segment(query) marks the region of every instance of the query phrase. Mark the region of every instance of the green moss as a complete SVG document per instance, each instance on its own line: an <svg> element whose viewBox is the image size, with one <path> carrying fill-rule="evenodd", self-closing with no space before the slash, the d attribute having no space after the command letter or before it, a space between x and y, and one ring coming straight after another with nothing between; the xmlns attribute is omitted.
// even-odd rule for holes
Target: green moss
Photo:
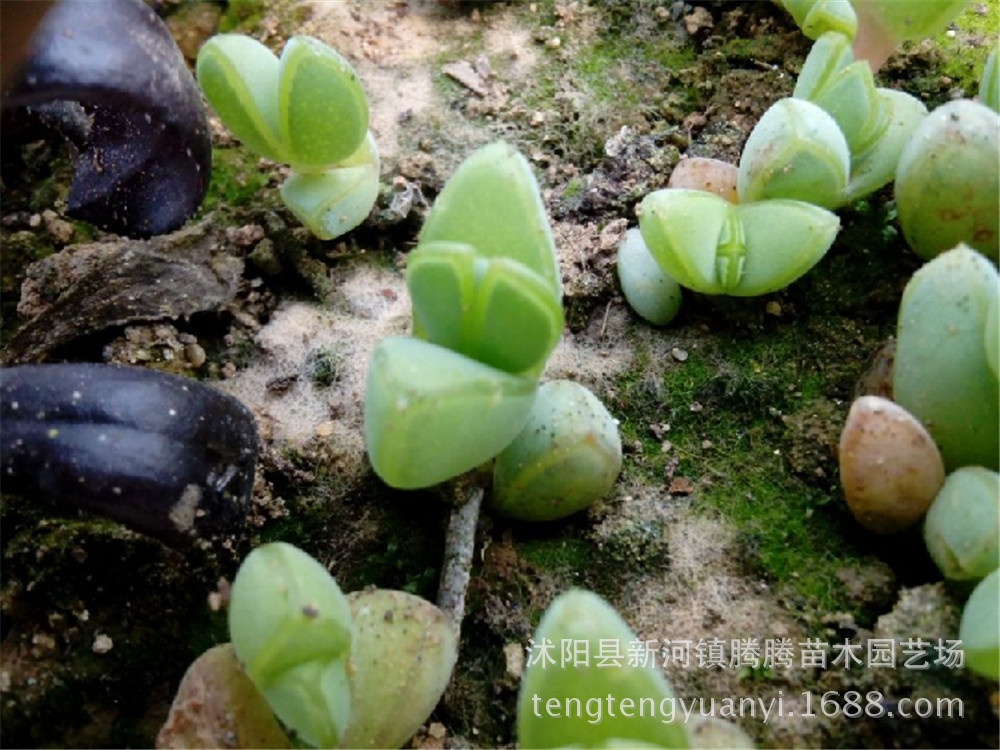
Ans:
<svg viewBox="0 0 1000 750"><path fill-rule="evenodd" d="M1000 0L985 0L981 2L972 2L955 22L956 30L939 35L936 40L944 53L941 72L952 80L952 86L963 90L966 97L971 98L976 95L986 59L1000 35Z"/></svg>
<svg viewBox="0 0 1000 750"><path fill-rule="evenodd" d="M518 551L521 557L538 568L549 571L562 570L582 571L588 567L592 559L593 547L587 541L568 535L560 534L556 536L545 536L518 542Z"/></svg>
<svg viewBox="0 0 1000 750"><path fill-rule="evenodd" d="M212 176L206 196L202 204L202 211L212 210L221 204L233 207L244 206L261 199L261 194L269 179L269 175L259 167L258 157L243 147L213 149L213 163Z"/></svg>
<svg viewBox="0 0 1000 750"><path fill-rule="evenodd" d="M220 20L219 32L227 32L240 31L246 33L258 27L267 7L266 0L228 0L226 12Z"/></svg>

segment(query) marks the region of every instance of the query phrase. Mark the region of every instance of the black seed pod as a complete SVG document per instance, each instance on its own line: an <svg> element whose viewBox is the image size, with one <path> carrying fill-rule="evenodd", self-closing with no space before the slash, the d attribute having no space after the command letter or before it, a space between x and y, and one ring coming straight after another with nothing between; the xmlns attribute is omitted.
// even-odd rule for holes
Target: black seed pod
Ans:
<svg viewBox="0 0 1000 750"><path fill-rule="evenodd" d="M41 494L113 518L137 530L171 542L237 535L244 524L250 503L258 441L254 417L238 400L194 380L146 369L96 364L51 364L0 369L0 475L3 491L28 496Z"/></svg>
<svg viewBox="0 0 1000 750"><path fill-rule="evenodd" d="M44 122L62 133L80 151L68 201L68 214L129 237L147 237L177 229L197 210L206 192L211 170L210 135L199 89L165 24L142 0L105 0L98 4L84 0L63 0L50 10L33 36L20 73L4 96L5 115L14 116L30 109Z"/></svg>

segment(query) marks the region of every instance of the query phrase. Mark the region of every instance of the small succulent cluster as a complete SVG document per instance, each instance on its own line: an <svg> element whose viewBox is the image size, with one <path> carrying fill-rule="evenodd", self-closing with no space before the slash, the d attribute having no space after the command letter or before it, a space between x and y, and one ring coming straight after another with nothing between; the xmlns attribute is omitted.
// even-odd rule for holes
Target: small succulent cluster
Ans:
<svg viewBox="0 0 1000 750"><path fill-rule="evenodd" d="M493 496L497 510L510 516L536 520L560 518L583 508L608 492L621 469L621 446L615 421L596 397L580 384L562 380L539 386L539 376L562 334L561 284L553 241L536 181L525 158L506 143L491 144L470 155L447 182L427 216L418 245L408 258L407 283L413 304L413 336L381 340L371 359L365 401L365 439L373 469L390 486L406 489L429 487L475 469L495 458Z"/></svg>
<svg viewBox="0 0 1000 750"><path fill-rule="evenodd" d="M415 733L433 710L449 681L457 656L457 644L449 621L439 609L423 599L401 591L367 589L345 595L320 562L290 544L278 542L259 546L245 558L232 585L228 614L231 648L215 647L193 664L176 698L157 745L172 747L223 746L226 730L236 735L240 747L292 747L274 716L301 741L316 747L387 748L400 746ZM214 722L197 704L197 684L210 684L221 707Z"/></svg>
<svg viewBox="0 0 1000 750"><path fill-rule="evenodd" d="M786 2L786 6L815 40L790 97L775 102L762 116L746 141L738 167L698 158L681 161L667 188L646 195L638 209L639 232L629 231L619 248L618 271L624 296L640 316L657 325L666 325L680 309L680 286L709 295L755 296L784 288L814 267L832 245L841 225L833 211L855 202L894 181L901 231L915 252L926 259L963 242L996 259L1000 250L1000 228L996 208L1000 199L1000 117L984 103L967 100L950 102L929 115L921 101L901 91L876 87L869 61L857 58L852 42L857 21L849 2ZM996 55L986 67L980 97L983 102L996 101ZM927 23L945 23L953 17L933 3L923 3L934 15ZM892 3L865 3L882 9L889 20L897 16ZM902 34L895 21L888 26Z"/></svg>
<svg viewBox="0 0 1000 750"><path fill-rule="evenodd" d="M545 657L547 646L569 642L589 648L591 653L629 653L629 645L638 638L615 610L599 596L587 590L573 589L557 596L545 612L532 638L533 650L538 648L539 656L531 656L520 686L517 711L517 734L520 748L704 748L723 747L741 750L753 747L753 742L735 725L713 717L686 724L674 708L675 698L672 688L655 660L633 660L610 669L598 665L597 660L576 664L552 656L552 664ZM650 711L601 714L596 721L594 707L603 705L609 696L614 696L620 707L626 702L633 706L650 705L663 712ZM581 706L576 712L570 710L555 716L539 709L551 700L560 706Z"/></svg>
<svg viewBox="0 0 1000 750"><path fill-rule="evenodd" d="M268 159L292 165L292 173L279 190L286 205L319 239L332 239L358 226L369 214L379 192L379 160L377 147L368 126L368 104L360 81L350 64L334 50L313 37L296 36L289 39L279 59L262 43L241 34L220 34L207 41L198 53L196 77L213 108L231 131L252 150Z"/></svg>
<svg viewBox="0 0 1000 750"><path fill-rule="evenodd" d="M860 524L877 533L895 533L923 520L924 541L933 559L946 579L979 582L967 603L960 630L969 668L995 680L1000 676L1000 621L1000 579L1000 476L997 472L1000 453L1000 362L997 320L1000 313L1000 278L993 264L973 249L961 245L934 258L916 272L904 291L899 313L891 401L877 396L862 396L852 406L840 439L839 457L841 480L848 505Z"/></svg>

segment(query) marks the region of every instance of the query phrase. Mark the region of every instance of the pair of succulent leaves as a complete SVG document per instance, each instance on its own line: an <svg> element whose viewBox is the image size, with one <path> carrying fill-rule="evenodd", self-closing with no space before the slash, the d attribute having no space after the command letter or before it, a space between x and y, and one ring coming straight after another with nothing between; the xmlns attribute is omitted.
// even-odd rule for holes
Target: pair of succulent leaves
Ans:
<svg viewBox="0 0 1000 750"><path fill-rule="evenodd" d="M738 206L706 191L667 188L647 195L640 206L640 226L644 241L660 266L683 286L702 293L754 296L782 289L814 266L829 249L839 229L839 220L830 210L863 197L891 181L902 146L927 112L921 103L904 93L875 88L870 68L863 62L854 62L848 37L830 31L819 38L808 56L792 97L778 101L762 117L748 139L741 158L737 182Z"/></svg>
<svg viewBox="0 0 1000 750"><path fill-rule="evenodd" d="M375 350L369 372L365 403L365 439L372 465L384 482L399 488L428 487L477 467L501 452L522 429L535 399L539 375L561 335L563 324L560 275L551 233L534 175L524 157L507 143L487 145L466 159L441 191L424 223L418 247L409 255L406 275L413 306L413 336L384 338Z"/></svg>
<svg viewBox="0 0 1000 750"><path fill-rule="evenodd" d="M451 623L441 610L425 600L404 592L371 588L345 595L321 563L293 545L277 541L257 547L243 562L232 585L229 610L229 630L233 647L247 674L277 716L305 742L316 747L400 747L427 718L449 682L457 657L457 639Z"/></svg>
<svg viewBox="0 0 1000 750"><path fill-rule="evenodd" d="M369 130L369 111L363 87L351 65L333 49L312 37L294 36L287 42L280 60L260 42L240 34L221 34L210 39L199 51L196 76L209 101L234 135L261 156L292 165L293 172L281 187L282 198L297 217L321 239L331 239L355 227L367 217L379 192L379 162L376 144Z"/></svg>

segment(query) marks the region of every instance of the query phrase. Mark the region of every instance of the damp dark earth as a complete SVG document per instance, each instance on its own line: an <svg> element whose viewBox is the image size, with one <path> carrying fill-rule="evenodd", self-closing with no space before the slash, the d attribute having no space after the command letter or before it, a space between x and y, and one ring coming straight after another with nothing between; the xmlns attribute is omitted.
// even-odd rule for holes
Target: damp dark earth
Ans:
<svg viewBox="0 0 1000 750"><path fill-rule="evenodd" d="M365 382L372 352L381 338L408 335L413 321L404 272L428 210L462 160L483 146L503 139L523 153L538 180L561 271L565 330L541 377L577 381L598 396L617 423L623 446L622 472L606 497L565 520L513 522L485 508L479 519L455 671L434 711L409 743L418 748L516 747L516 713L527 645L552 599L573 587L594 591L618 611L639 640L691 647L689 664L672 659L664 671L680 701L783 701L780 715L723 714L761 747L998 747L998 685L937 656L932 647L954 641L971 586L942 579L917 526L888 537L867 530L852 515L841 488L837 444L854 398L887 391L902 290L922 262L900 233L892 185L836 210L842 226L832 247L813 269L783 290L742 298L684 292L679 314L663 328L646 323L624 301L615 256L644 196L664 187L682 157L710 157L736 164L751 130L772 103L790 94L812 43L783 9L772 2L567 1L507 2L314 0L150 0L192 70L201 45L219 31L246 33L278 53L292 35L313 35L338 51L353 65L366 94L381 162L376 206L360 226L333 240L319 240L289 211L278 192L290 168L249 151L209 108L211 174L201 206L181 229L132 240L98 228L72 212L75 146L20 122L4 122L0 227L0 360L5 366L63 362L129 365L201 381L226 396L224 414L252 415L259 439L255 472L239 490L250 497L247 523L191 544L176 541L173 526L136 530L127 516L99 515L72 491L4 490L0 507L2 550L0 681L1 742L8 747L153 747L185 670L199 654L229 640L225 604L241 559L264 542L290 542L316 558L348 593L375 586L436 600L451 508L445 490L391 490L371 470L363 434ZM877 85L908 92L930 108L977 93L980 73L998 37L1000 7L972 1L943 33L899 46L875 76ZM913 639L931 644L925 668L873 668L847 660L821 665L800 658L799 643L860 644ZM822 697L878 692L885 715L824 713ZM795 658L765 668L741 662L735 650L794 642ZM214 466L211 476L204 501L229 497L234 472ZM958 709L905 718L893 708L923 700ZM188 127L158 148L184 155ZM219 449L242 458L253 430L242 426L241 443ZM724 656L699 664L698 643ZM201 170L178 155L194 182ZM167 465L150 492L166 486Z"/></svg>

